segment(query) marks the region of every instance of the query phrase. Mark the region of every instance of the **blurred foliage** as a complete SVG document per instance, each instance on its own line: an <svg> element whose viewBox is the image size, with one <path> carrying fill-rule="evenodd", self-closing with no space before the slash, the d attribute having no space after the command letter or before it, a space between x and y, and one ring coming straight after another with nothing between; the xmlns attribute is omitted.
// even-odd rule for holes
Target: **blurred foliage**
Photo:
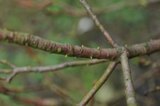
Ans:
<svg viewBox="0 0 160 106"><path fill-rule="evenodd" d="M108 47L105 42L104 38L99 30L94 26L93 29L83 34L79 34L77 29L79 22L82 18L88 16L76 16L68 14L63 12L67 8L68 11L74 11L78 13L79 11L84 12L84 8L83 8L78 0L47 0L47 2L40 0L27 0L29 1L21 0L0 0L0 27L16 31L26 32L34 34L53 41L58 42L65 44L72 44L88 46L93 47ZM108 7L115 4L122 3L127 4L116 10L114 9L109 12L104 12L97 15L100 20L111 34L115 40L122 44L131 44L139 42L144 42L155 36L152 33L157 31L152 31L152 20L155 21L150 12L149 7L150 6L147 0L138 0L130 2L132 0L87 0L92 6L94 10L98 9L102 9L108 6ZM104 71L108 64L104 63L105 64L101 64L93 66L84 66L73 68L64 69L60 72L50 73L37 73L23 74L19 75L14 79L12 83L6 86L19 88L23 87L26 88L22 94L16 94L25 97L32 98L37 97L42 98L49 97L56 98L55 92L46 87L45 91L49 91L45 95L39 91L26 90L31 86L35 86L39 87L42 83L46 76L52 79L51 84L54 83L61 87L65 90L75 99L76 103L80 101L87 91L92 87L94 83L101 75ZM85 60L79 58L67 57L60 55L51 54L41 51L25 47L21 47L16 45L12 45L7 43L1 43L0 48L0 60L4 59L18 66L27 66L50 65L55 65L61 63L65 61L80 60ZM117 73L119 69L114 73L108 81L115 83L107 85L113 89L113 92L109 91L112 96L116 96L121 94L122 90L121 79ZM12 103L12 106L23 106L23 102L19 104L6 95L0 94L0 104L4 106L10 106ZM141 70L137 66L139 59L135 59L133 62L136 70L138 71ZM137 4L135 5L126 5L129 3ZM7 66L0 65L1 68L5 68ZM121 92L119 93L114 93L114 90ZM5 74L0 76L6 76ZM47 11L52 11L51 13ZM47 6L43 5L46 4ZM119 88L118 90L117 85Z"/></svg>

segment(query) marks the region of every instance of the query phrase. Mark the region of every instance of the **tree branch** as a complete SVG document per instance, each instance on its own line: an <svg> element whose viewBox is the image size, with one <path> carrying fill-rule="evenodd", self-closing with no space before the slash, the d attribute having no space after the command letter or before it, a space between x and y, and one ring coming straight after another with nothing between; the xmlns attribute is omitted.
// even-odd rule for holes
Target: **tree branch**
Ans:
<svg viewBox="0 0 160 106"><path fill-rule="evenodd" d="M65 55L78 57L87 58L107 59L114 59L120 56L121 54L121 48L123 47L115 48L106 48L108 49L102 48L92 48L69 45L57 43L54 42L49 40L46 40L37 36L32 35L30 34L17 32L13 32L5 30L0 29L0 41L7 41L10 43L14 43L19 45L26 46L42 50L48 52L52 53ZM126 47L128 54L127 54L129 58L136 57L142 55L150 54L155 52L160 51L160 39L156 39L158 40L153 40L149 42L138 44Z"/></svg>
<svg viewBox="0 0 160 106"><path fill-rule="evenodd" d="M80 1L85 8L86 10L89 14L95 23L97 27L98 27L105 37L109 43L112 47L117 47L118 46L114 41L110 35L105 29L104 27L100 22L97 17L93 12L91 7L89 5L86 0L80 0Z"/></svg>
<svg viewBox="0 0 160 106"><path fill-rule="evenodd" d="M14 68L17 67L13 64L5 60L0 60L0 63L8 66L11 68Z"/></svg>
<svg viewBox="0 0 160 106"><path fill-rule="evenodd" d="M25 66L27 67L15 67L12 69L6 69L8 70L4 69L1 69L0 73L7 73L5 74L12 73L7 77L6 81L8 82L12 82L10 81L18 74L22 73L35 72L51 72L66 68L71 67L73 67L85 65L92 65L104 62L106 62L106 61L105 59L99 60L93 59L95 60L78 61L68 62L53 66L41 66L33 67L27 66L29 67Z"/></svg>
<svg viewBox="0 0 160 106"><path fill-rule="evenodd" d="M136 100L135 97L135 92L133 86L131 75L131 71L129 66L127 54L127 50L126 52L124 48L124 51L121 56L121 62L123 74L125 85L125 90L127 102L127 106L137 106Z"/></svg>
<svg viewBox="0 0 160 106"><path fill-rule="evenodd" d="M155 87L148 90L144 92L144 96L148 96L148 94L156 92L160 92L160 86L155 86Z"/></svg>
<svg viewBox="0 0 160 106"><path fill-rule="evenodd" d="M88 93L82 100L79 105L80 106L85 106L92 98L101 87L107 80L110 76L116 66L118 62L111 62L106 70L99 80L97 81L93 87Z"/></svg>

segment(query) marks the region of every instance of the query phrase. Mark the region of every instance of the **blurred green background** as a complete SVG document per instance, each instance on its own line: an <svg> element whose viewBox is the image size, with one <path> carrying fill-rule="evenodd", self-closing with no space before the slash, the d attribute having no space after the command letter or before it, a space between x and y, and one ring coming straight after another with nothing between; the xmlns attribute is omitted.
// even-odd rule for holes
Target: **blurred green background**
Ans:
<svg viewBox="0 0 160 106"><path fill-rule="evenodd" d="M97 48L98 47L110 47L101 33L90 18L78 0L0 0L0 28L5 28L9 30L29 33L51 40L65 44L80 45ZM29 73L17 75L10 84L0 84L15 89L21 89L19 93L14 93L12 97L4 94L0 94L0 106L34 106L31 102L25 102L26 98L37 100L52 101L54 106L54 104L60 106L69 106L77 104L92 87L94 83L103 73L107 67L107 63L103 63L92 66L85 65L78 67L64 69L56 72L40 73ZM87 0L107 30L118 43L122 45L126 44L129 45L144 42L153 39L159 38L160 28L160 4L159 0L91 0ZM3 42L0 46L0 60L6 60L14 64L18 67L23 66L55 65L64 62L76 60L87 60L80 58L66 57L62 55L52 54L43 51L15 45ZM123 80L120 67L118 67L113 73L108 81L96 95L93 101L95 106L125 106ZM158 76L146 79L141 84L137 84L136 80L151 69L151 65L143 66L139 65L141 58L131 59L132 73L138 97L138 103L145 106L158 106L160 100L158 92L147 97L143 95L144 92L154 86L160 83ZM157 53L150 56L144 56L145 59L158 63L159 54ZM18 99L15 97L25 97L25 100ZM8 66L0 65L1 69ZM0 75L4 77L8 75ZM61 92L65 92L65 94L61 94ZM34 105L38 106L42 105Z"/></svg>

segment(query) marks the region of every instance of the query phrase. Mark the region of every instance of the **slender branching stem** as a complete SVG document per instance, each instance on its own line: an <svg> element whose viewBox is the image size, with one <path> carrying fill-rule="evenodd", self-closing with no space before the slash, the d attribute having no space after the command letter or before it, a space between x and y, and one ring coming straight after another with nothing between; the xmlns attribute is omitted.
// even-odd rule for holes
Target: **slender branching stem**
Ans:
<svg viewBox="0 0 160 106"><path fill-rule="evenodd" d="M131 71L129 65L127 54L127 52L128 51L124 50L121 56L121 62L123 74L125 86L125 90L127 102L127 106L137 106L137 105L135 97L135 92L133 86L133 84L131 76Z"/></svg>
<svg viewBox="0 0 160 106"><path fill-rule="evenodd" d="M110 76L116 66L118 62L111 62L106 70L100 78L95 84L93 87L82 100L79 105L79 106L83 106L87 105L87 104L92 98L101 87L107 80Z"/></svg>
<svg viewBox="0 0 160 106"><path fill-rule="evenodd" d="M70 67L73 67L85 65L93 65L105 62L107 61L104 59L99 60L95 59L91 59L93 60L84 60L80 61L66 62L58 65L52 66L39 66L33 67L29 66L23 67L15 67L12 69L1 69L0 73L7 73L5 74L11 73L6 79L7 82L11 82L12 79L18 74L22 73L37 72L52 72L56 71Z"/></svg>
<svg viewBox="0 0 160 106"><path fill-rule="evenodd" d="M109 43L112 47L117 47L118 46L114 41L110 35L104 27L100 22L97 17L92 10L92 9L89 4L88 4L86 0L80 0L80 1L85 8L86 10L89 14L95 23L97 27L98 27L105 37Z"/></svg>

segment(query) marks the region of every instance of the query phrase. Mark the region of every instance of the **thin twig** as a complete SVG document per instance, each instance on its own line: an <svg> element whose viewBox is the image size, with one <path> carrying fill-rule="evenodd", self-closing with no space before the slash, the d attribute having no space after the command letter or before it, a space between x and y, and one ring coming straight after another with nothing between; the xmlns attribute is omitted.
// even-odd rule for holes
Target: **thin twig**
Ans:
<svg viewBox="0 0 160 106"><path fill-rule="evenodd" d="M118 62L111 62L108 67L104 73L100 78L95 84L93 87L88 93L82 100L79 105L79 106L83 106L87 105L87 104L92 98L95 94L101 87L106 81L109 77L113 71L116 66Z"/></svg>
<svg viewBox="0 0 160 106"><path fill-rule="evenodd" d="M46 75L42 83L45 84L43 85L56 93L56 94L63 98L63 99L68 101L70 105L71 103L72 105L75 104L75 98L74 98L70 95L69 94L65 89L54 83L53 83L51 78L47 76Z"/></svg>
<svg viewBox="0 0 160 106"><path fill-rule="evenodd" d="M160 92L160 86L155 86L155 87L149 90L145 91L144 95L146 96L151 93L158 92Z"/></svg>
<svg viewBox="0 0 160 106"><path fill-rule="evenodd" d="M20 72L16 71L16 67L11 74L6 78L6 82L9 83L10 83L15 76Z"/></svg>
<svg viewBox="0 0 160 106"><path fill-rule="evenodd" d="M8 66L12 68L13 68L17 67L15 65L11 63L6 60L0 60L0 63Z"/></svg>
<svg viewBox="0 0 160 106"><path fill-rule="evenodd" d="M133 83L131 77L131 71L129 65L127 54L127 50L126 52L125 48L121 56L121 62L123 74L125 86L125 90L127 102L127 106L137 106L136 100L135 97L135 92L133 87Z"/></svg>
<svg viewBox="0 0 160 106"><path fill-rule="evenodd" d="M8 82L12 82L10 81L18 74L22 73L35 72L51 72L66 68L71 67L73 67L85 65L92 65L104 62L106 62L106 60L104 59L100 60L95 59L91 60L77 61L63 63L58 65L52 66L42 66L32 67L28 66L24 67L16 67L13 69L8 69L6 72L6 69L3 69L5 70L1 69L0 73L7 73L11 72L11 74L7 77L6 81Z"/></svg>
<svg viewBox="0 0 160 106"><path fill-rule="evenodd" d="M104 35L107 40L112 47L117 47L118 46L114 41L110 35L105 29L104 27L100 22L97 17L93 12L91 7L89 5L86 0L80 0L80 1L85 8L86 10L94 21L96 25Z"/></svg>

